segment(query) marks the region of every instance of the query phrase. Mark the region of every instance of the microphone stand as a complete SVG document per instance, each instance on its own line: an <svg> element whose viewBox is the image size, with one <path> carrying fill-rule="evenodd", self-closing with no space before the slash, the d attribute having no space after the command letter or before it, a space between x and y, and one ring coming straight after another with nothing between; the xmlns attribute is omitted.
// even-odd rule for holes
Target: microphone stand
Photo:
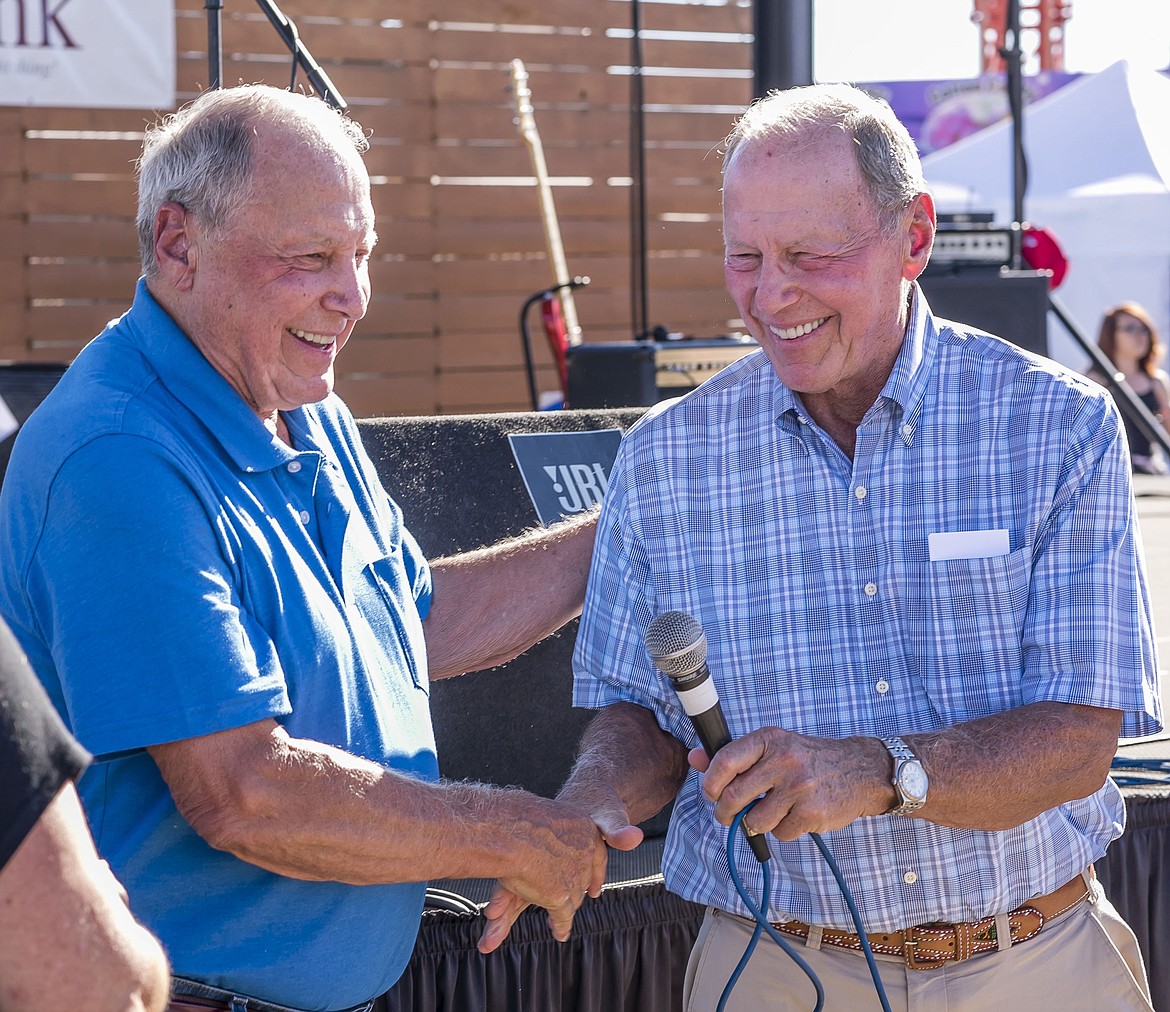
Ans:
<svg viewBox="0 0 1170 1012"><path fill-rule="evenodd" d="M304 72L314 91L331 106L343 112L349 107L338 90L301 41L295 25L279 8L273 0L256 0L259 5L279 34L293 57L292 79L289 91L294 87L298 67ZM223 0L203 0L208 19L208 48L209 88L214 89L222 87L222 41L221 28Z"/></svg>
<svg viewBox="0 0 1170 1012"><path fill-rule="evenodd" d="M1024 215L1024 197L1027 185L1027 163L1023 137L1022 56L1020 33L1020 0L1008 0L1006 15L1007 44L999 50L1007 65L1007 92L1012 120L1013 182L1013 221L1016 227L1012 229L1012 266L1017 270L1023 268L1021 238ZM1100 348L1082 332L1061 302L1049 293L1048 308L1085 353L1105 379L1121 410L1150 441L1158 444L1170 458L1170 436Z"/></svg>

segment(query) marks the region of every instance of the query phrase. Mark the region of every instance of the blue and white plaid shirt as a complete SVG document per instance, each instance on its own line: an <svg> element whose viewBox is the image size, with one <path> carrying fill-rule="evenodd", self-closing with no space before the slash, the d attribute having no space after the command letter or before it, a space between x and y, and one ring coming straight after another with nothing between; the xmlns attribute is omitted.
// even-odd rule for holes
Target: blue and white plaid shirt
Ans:
<svg viewBox="0 0 1170 1012"><path fill-rule="evenodd" d="M649 663L644 630L655 615L674 608L694 616L707 633L709 662L733 738L763 725L832 738L926 732L1045 699L1124 710L1123 736L1153 734L1161 721L1152 621L1122 423L1105 390L997 338L934 318L918 291L906 341L883 391L858 428L853 462L806 415L798 398L780 383L763 352L752 354L631 431L623 442L606 496L575 658L575 704L594 708L627 699L653 710L661 726L690 747L698 740L668 680ZM1121 793L1110 781L1089 798L1059 806L1010 831L959 830L896 816L865 818L825 836L872 932L937 920L962 921L1002 912L1062 885L1103 854L1125 825ZM726 837L692 770L676 802L663 859L667 888L696 902L747 915L727 874ZM823 859L807 836L789 844L769 838L775 860L770 916L853 930L847 907ZM1009 540L1007 555L931 561L927 537L934 532L1004 531ZM760 896L760 868L741 837L735 841L737 861L749 893Z"/></svg>

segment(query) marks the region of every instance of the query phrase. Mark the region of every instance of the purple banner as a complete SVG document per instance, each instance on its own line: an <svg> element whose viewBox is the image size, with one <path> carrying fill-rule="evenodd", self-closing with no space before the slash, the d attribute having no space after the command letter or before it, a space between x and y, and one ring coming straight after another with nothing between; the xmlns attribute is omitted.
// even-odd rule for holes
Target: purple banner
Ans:
<svg viewBox="0 0 1170 1012"><path fill-rule="evenodd" d="M887 101L914 138L922 155L936 151L1008 116L1009 111L1006 88L1006 73L971 79L947 81L905 81L864 83L859 85L866 91ZM1077 74L1047 72L1023 79L1022 88L1025 106L1081 76Z"/></svg>

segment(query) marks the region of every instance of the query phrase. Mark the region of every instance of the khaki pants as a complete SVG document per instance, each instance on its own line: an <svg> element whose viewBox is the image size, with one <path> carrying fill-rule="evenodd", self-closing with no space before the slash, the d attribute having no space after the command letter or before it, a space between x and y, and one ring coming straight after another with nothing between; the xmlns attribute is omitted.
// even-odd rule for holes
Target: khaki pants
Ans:
<svg viewBox="0 0 1170 1012"><path fill-rule="evenodd" d="M909 970L900 957L874 955L892 1012L982 1012L1011 1008L1079 1012L1153 1012L1144 967L1135 936L1106 899L1098 882L1092 881L1090 899L1047 923L1038 936L1004 951L986 953L930 970ZM709 908L687 966L683 996L683 1012L715 1012L722 993L752 934L750 923ZM801 968L765 933L725 1005L726 1012L765 1012L769 1010L813 1010L816 990ZM864 954L831 947L811 948L798 938L783 936L817 975L824 990L826 1012L862 1012L881 1009Z"/></svg>

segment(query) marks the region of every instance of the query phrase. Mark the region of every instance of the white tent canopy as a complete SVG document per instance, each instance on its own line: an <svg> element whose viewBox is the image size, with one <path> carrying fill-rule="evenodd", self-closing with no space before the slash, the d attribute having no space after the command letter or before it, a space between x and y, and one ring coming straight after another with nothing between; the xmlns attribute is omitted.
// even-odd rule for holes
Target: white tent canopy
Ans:
<svg viewBox="0 0 1170 1012"><path fill-rule="evenodd" d="M1121 301L1138 301L1150 311L1165 342L1170 336L1170 80L1155 71L1139 70L1122 61L1099 73L1079 79L1025 108L1022 131L1028 169L1024 203L1026 221L1052 231L1070 260L1064 284L1054 293L1083 332L1095 341L1102 312ZM993 211L997 222L1011 222L1013 202L1011 121L1002 121L923 159L924 170L940 211ZM1089 359L1055 322L1049 330L1050 356L1076 369L1087 365Z"/></svg>

